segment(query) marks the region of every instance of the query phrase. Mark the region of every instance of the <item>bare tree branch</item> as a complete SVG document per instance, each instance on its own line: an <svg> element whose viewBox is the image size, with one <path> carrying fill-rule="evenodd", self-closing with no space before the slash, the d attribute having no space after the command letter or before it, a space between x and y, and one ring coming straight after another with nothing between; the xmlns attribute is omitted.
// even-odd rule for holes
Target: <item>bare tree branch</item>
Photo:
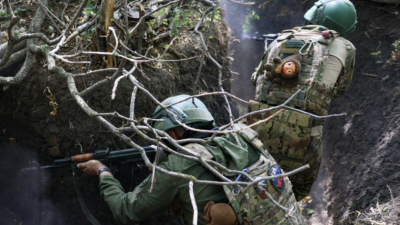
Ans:
<svg viewBox="0 0 400 225"><path fill-rule="evenodd" d="M228 0L228 1L238 4L242 5L251 6L255 4L255 2L245 2L232 0Z"/></svg>
<svg viewBox="0 0 400 225"><path fill-rule="evenodd" d="M195 197L194 195L193 186L193 181L190 181L189 184L189 192L192 205L193 209L193 225L197 225L198 215L198 210Z"/></svg>

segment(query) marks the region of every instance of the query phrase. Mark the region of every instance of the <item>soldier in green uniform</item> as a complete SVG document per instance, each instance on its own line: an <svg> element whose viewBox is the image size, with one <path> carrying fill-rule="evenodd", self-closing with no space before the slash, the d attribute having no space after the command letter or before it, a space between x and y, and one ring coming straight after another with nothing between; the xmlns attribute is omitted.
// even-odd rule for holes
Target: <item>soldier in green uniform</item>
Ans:
<svg viewBox="0 0 400 225"><path fill-rule="evenodd" d="M310 164L310 169L289 177L293 185L293 190L298 200L307 196L318 174L322 152L322 129L325 122L294 110L298 109L318 115L327 115L332 99L344 93L348 89L352 79L355 60L355 46L345 38L354 31L357 22L355 6L348 0L320 0L303 16L310 24L285 31L269 46L261 62L252 76L252 81L256 86L256 101L251 101L249 108L250 112L268 108L282 104L297 91L301 90L298 94L288 105L294 108L291 110L285 109L270 120L254 127L265 147L285 171L290 171L306 164ZM259 114L248 118L248 124L267 118L278 111L274 110L263 114Z"/></svg>
<svg viewBox="0 0 400 225"><path fill-rule="evenodd" d="M258 224L304 224L299 208L292 191L290 180L286 177L259 182L260 186L252 186L245 191L239 187L199 184L195 183L193 188L198 210L198 224L217 225ZM77 166L89 175L98 175L100 179L100 189L113 214L116 221L123 224L133 224L150 217L154 214L169 207L174 201L178 201L183 213L183 218L186 224L192 224L193 210L189 194L188 181L163 174L157 171L155 173L155 182L152 191L148 192L151 185L151 175L147 178L131 192L126 193L107 167L98 161L92 160ZM214 160L231 170L246 170L249 175L255 178L260 176L277 175L283 172L273 159L264 148L261 142L257 137L257 133L241 124L236 124L235 128L242 129L237 136L239 144L233 134L229 133L215 137L209 144L203 145L195 143L185 144L184 147L199 154L205 159ZM174 139L194 138L209 139L212 133L199 133L188 130L179 125L176 120L195 128L206 130L219 129L214 126L214 119L204 104L196 98L183 101L189 95L180 95L166 99L161 103L165 106L178 103L169 107L169 111L178 116L174 117L158 106L153 115L153 119L164 119L153 124L154 128L165 131ZM170 154L159 166L164 169L193 176L200 180L219 181L219 178L199 163ZM288 213L278 207L265 195L267 191L278 203L287 208ZM233 181L238 178L237 174L223 174ZM260 191L259 187L264 188L266 192Z"/></svg>

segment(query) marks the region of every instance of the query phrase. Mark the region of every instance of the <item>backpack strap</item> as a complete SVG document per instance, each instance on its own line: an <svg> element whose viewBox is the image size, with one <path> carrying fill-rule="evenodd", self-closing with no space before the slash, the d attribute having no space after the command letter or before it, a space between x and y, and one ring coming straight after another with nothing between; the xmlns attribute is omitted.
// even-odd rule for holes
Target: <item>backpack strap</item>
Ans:
<svg viewBox="0 0 400 225"><path fill-rule="evenodd" d="M234 193L230 190L229 186L225 185L224 184L223 188L226 195L229 201L229 202L233 209L236 215L240 225L241 223L242 225L243 220L240 209L240 204L237 200ZM211 160L215 158L214 157L207 149L207 148L200 144L196 143L191 143L184 146L185 147L194 152L199 153L202 158Z"/></svg>
<svg viewBox="0 0 400 225"><path fill-rule="evenodd" d="M234 129L239 130L241 131L237 132L245 139L245 141L249 143L255 148L266 158L270 158L266 151L262 142L258 137L258 133L252 129L247 127L247 125L239 123L238 124L234 124Z"/></svg>
<svg viewBox="0 0 400 225"><path fill-rule="evenodd" d="M243 224L243 219L240 208L240 204L237 198L236 199L236 194L233 193L233 189L230 189L230 186L226 185L224 185L223 188L226 195L228 199L229 203L232 207L236 215L239 222L239 224Z"/></svg>

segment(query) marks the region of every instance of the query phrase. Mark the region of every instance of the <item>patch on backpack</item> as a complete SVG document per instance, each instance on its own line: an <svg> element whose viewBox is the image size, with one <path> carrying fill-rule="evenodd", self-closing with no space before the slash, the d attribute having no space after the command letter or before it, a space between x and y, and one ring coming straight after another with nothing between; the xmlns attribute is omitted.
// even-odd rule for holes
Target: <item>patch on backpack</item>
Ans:
<svg viewBox="0 0 400 225"><path fill-rule="evenodd" d="M266 180L263 180L259 182L260 186L263 187L266 192L268 192L268 182L267 184ZM265 193L260 191L260 189L256 186L255 185L255 189L257 193L258 194L263 198L267 198L267 195Z"/></svg>
<svg viewBox="0 0 400 225"><path fill-rule="evenodd" d="M271 182L273 186L277 191L281 192L285 189L285 185L283 177L279 178L276 178L271 180ZM269 168L267 173L269 176L273 176L278 175L282 173L280 168L278 164L274 164L276 165L273 165Z"/></svg>

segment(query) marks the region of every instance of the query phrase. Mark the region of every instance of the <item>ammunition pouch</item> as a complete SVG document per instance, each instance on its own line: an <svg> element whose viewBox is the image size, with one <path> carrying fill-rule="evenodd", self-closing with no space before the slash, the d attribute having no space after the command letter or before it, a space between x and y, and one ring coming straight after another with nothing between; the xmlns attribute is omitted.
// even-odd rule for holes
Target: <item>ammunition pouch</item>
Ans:
<svg viewBox="0 0 400 225"><path fill-rule="evenodd" d="M260 138L268 152L277 160L284 171L290 171L303 165L306 163L307 155L310 154L309 147L312 134L312 128L316 126L323 125L325 121L324 120L316 119L306 114L291 110L285 110L263 123L255 126L252 128L258 133ZM249 125L269 117L278 111L278 108L270 111L265 112L248 117L247 122ZM271 108L272 106L255 101L251 101L249 107L249 112L251 112Z"/></svg>

